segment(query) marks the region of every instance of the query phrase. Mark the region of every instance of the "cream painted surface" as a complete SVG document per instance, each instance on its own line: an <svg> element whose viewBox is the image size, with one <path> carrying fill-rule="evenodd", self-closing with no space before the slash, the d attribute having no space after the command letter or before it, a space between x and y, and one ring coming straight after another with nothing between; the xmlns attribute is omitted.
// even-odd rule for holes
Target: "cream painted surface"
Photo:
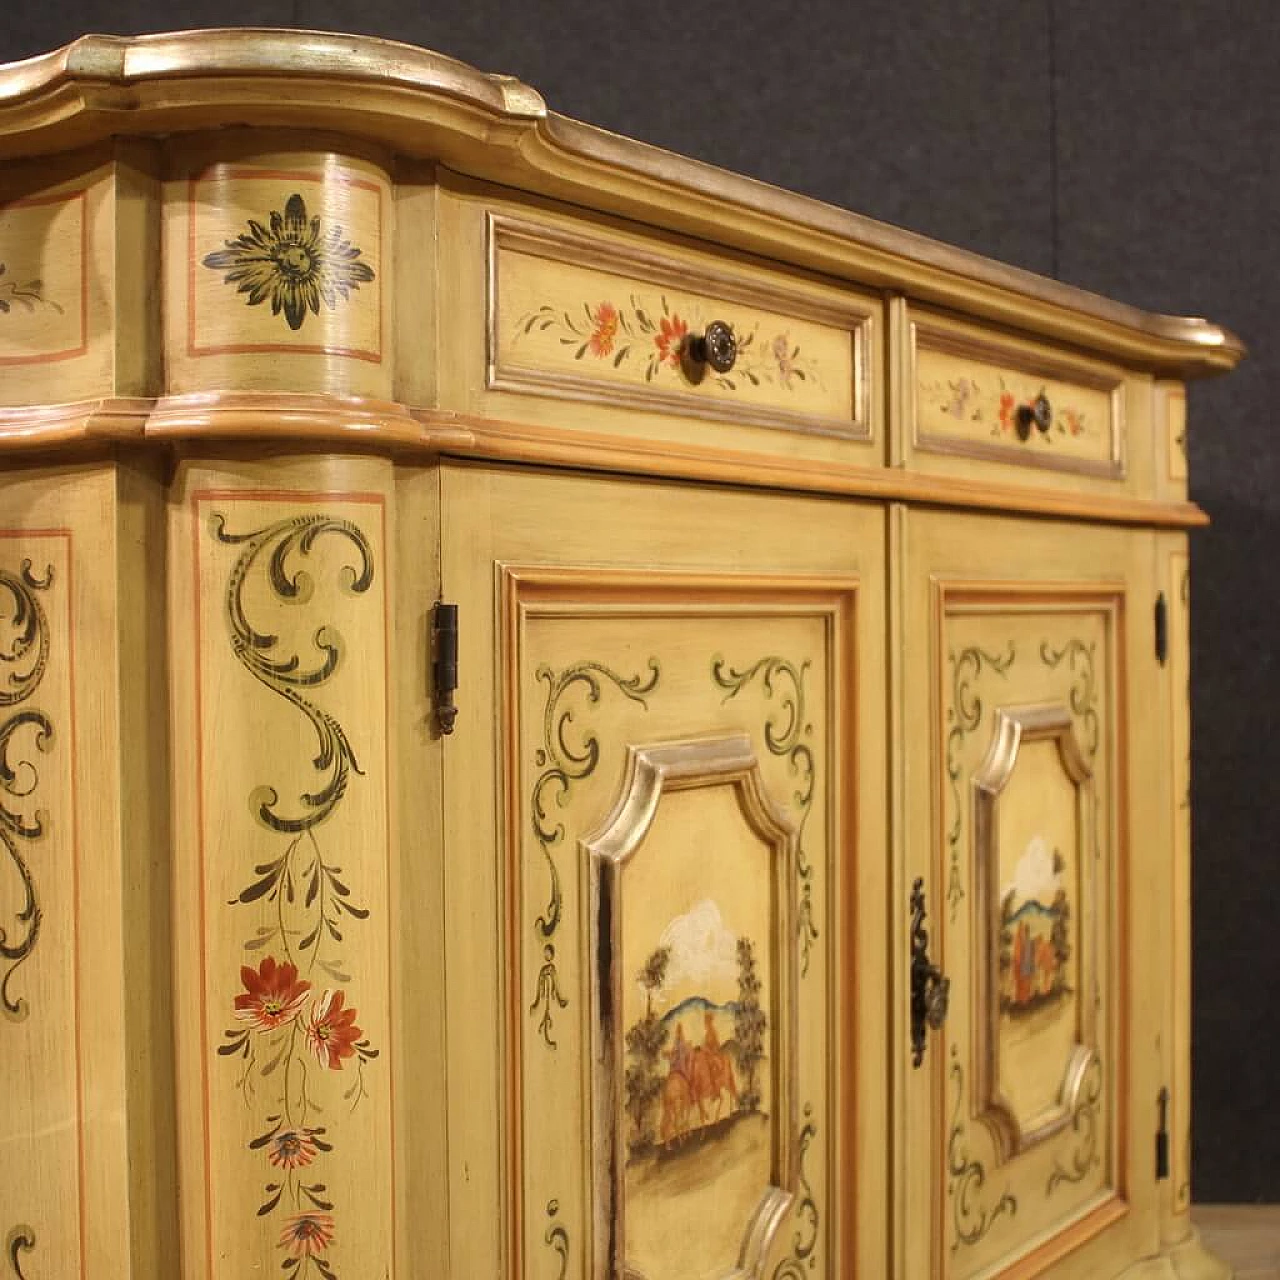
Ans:
<svg viewBox="0 0 1280 1280"><path fill-rule="evenodd" d="M27 955L0 960L7 1009L0 1025L6 1092L2 1139L7 1155L0 1178L0 1224L7 1260L15 1258L26 1275L149 1277L163 1271L177 1247L172 1150L172 1074L166 1039L171 1014L166 969L170 948L165 871L151 860L152 843L163 835L163 732L150 744L137 735L139 720L155 710L154 696L120 666L126 653L148 670L157 662L155 601L146 575L157 510L140 472L102 465L33 470L9 476L0 503L0 572L26 585L24 613L11 585L0 589L6 692L1 720L6 768L3 830L12 850L0 848L0 923L7 946ZM26 863L37 915L22 920L28 903L14 853Z"/></svg>
<svg viewBox="0 0 1280 1280"><path fill-rule="evenodd" d="M189 136L169 145L170 171L164 192L166 337L170 394L232 389L314 391L389 397L392 389L391 346L386 337L394 272L392 189L384 166L349 146L267 135L229 145L203 135Z"/></svg>
<svg viewBox="0 0 1280 1280"><path fill-rule="evenodd" d="M873 293L836 288L804 272L786 272L746 257L708 254L705 245L532 198L442 172L439 213L438 300L440 344L439 389L442 405L551 431L571 446L574 439L600 434L660 451L666 441L722 454L746 450L781 458L836 460L873 467L883 459L883 305ZM697 387L671 363L660 362L649 380L645 376L662 334L662 321L676 314L692 330L718 318L734 325L740 340L756 335L739 359L737 372L750 371L757 382L729 373L732 388L709 375ZM634 332L630 344L620 322L609 353L596 355L590 344L601 302L616 305ZM551 329L522 332L544 303L556 306ZM790 344L784 357L773 346L785 334ZM635 316L637 304L653 330ZM613 363L629 344L621 366ZM487 334L487 352L476 345Z"/></svg>
<svg viewBox="0 0 1280 1280"><path fill-rule="evenodd" d="M498 689L471 686L446 756L446 825L471 812L447 870L450 957L467 982L450 993L449 1072L474 1084L452 1100L453 1161L451 1178L454 1266L461 1273L542 1274L562 1241L574 1274L588 1274L593 1249L593 1152L585 1125L593 1103L586 1040L594 971L587 950L586 867L577 843L605 818L618 795L627 749L734 732L748 734L770 799L798 828L808 879L796 881L799 1044L796 1210L774 1240L765 1275L790 1257L810 1275L882 1275L884 1270L884 1079L878 1064L882 1035L853 1029L878 1027L885 1012L879 984L854 985L853 974L884 955L885 938L872 904L884 890L883 819L873 799L882 785L882 759L869 745L882 713L882 649L874 620L882 609L880 521L873 510L660 486L629 494L619 482L452 467L445 472L443 586L482 643L495 645ZM727 814L700 804L687 850L724 920L760 910L770 893L768 874L729 871L738 844ZM507 1235L465 1232L465 1224L494 1203L504 1204ZM503 1008L507 1049L497 1061L479 1008ZM502 918L503 950L460 924ZM688 913L677 892L666 905L640 903L654 918ZM798 524L821 534L798 547L790 533ZM700 533L695 547L681 534L695 519Z"/></svg>
<svg viewBox="0 0 1280 1280"><path fill-rule="evenodd" d="M397 847L392 828L390 709L391 469L386 462L332 459L311 467L183 468L170 518L175 740L191 743L175 782L176 907L181 930L194 944L180 952L179 981L193 996L183 1003L178 1026L187 1277L216 1277L229 1270L277 1269L289 1258L320 1254L335 1271L392 1273L394 1244L395 979L391 969L390 877Z"/></svg>
<svg viewBox="0 0 1280 1280"><path fill-rule="evenodd" d="M947 1027L932 1037L924 1068L906 1078L901 1119L906 1150L905 1224L930 1221L932 1230L905 1232L898 1275L967 1278L1040 1274L1076 1277L1112 1274L1128 1258L1155 1250L1157 1224L1151 1124L1159 1076L1159 974L1149 941L1152 914L1143 910L1143 890L1156 849L1147 834L1159 803L1151 784L1161 769L1150 750L1154 725L1133 711L1155 696L1156 673L1142 619L1151 598L1150 535L908 513L896 572L902 574L905 723L933 725L931 733L908 736L902 760L907 876L924 875L930 890L934 948L953 985ZM985 1008L981 972L989 972L1000 909L981 873L984 837L975 826L975 772L990 749L998 718L1025 708L1063 708L1089 769L1092 798L1077 805L1051 789L1052 757L1040 757L1049 773L1032 788L1013 794L1013 825L999 827L1001 868L1036 836L1063 853L1061 874L1050 860L1020 882L1062 887L1072 908L1072 992L1019 1022ZM1030 1099L1050 1097L1073 1043L1095 1053L1101 1070L1082 1079L1066 1126L1010 1158L982 1120L973 1082L984 1075L992 1025L998 1026L1000 1054L1021 1077L1016 1089ZM1043 1052L1027 1056L1032 1035Z"/></svg>
<svg viewBox="0 0 1280 1280"><path fill-rule="evenodd" d="M908 304L899 303L892 330L897 348L892 363L899 381L901 440L891 445L893 463L929 474L997 478L1038 487L1152 496L1151 381L1102 361L1010 335L1000 334ZM1048 403L1046 431L1032 423L1024 440L1017 431L1018 409L1031 409L1042 395Z"/></svg>
<svg viewBox="0 0 1280 1280"><path fill-rule="evenodd" d="M688 280L697 273L679 261L650 256L633 257L605 241L556 236L537 224L496 219L490 222L492 382L571 391L610 383L660 400L679 396L716 405L715 416L775 415L802 428L854 435L870 433L866 418L865 315L850 313L843 329L814 318L803 293L791 295L792 314L780 314L751 304L751 285L725 276L723 297L690 291ZM730 325L738 344L734 367L723 373L682 362L683 346L715 320Z"/></svg>
<svg viewBox="0 0 1280 1280"><path fill-rule="evenodd" d="M116 220L127 218L111 148L105 147L38 164L31 162L9 165L0 179L0 349L0 404L13 405L62 402L113 392L113 323L116 307ZM130 269L147 268L140 245L134 244Z"/></svg>
<svg viewBox="0 0 1280 1280"><path fill-rule="evenodd" d="M23 575L50 631L48 663L27 705L50 718L15 725L1 796L43 909L36 944L7 981L26 1018L0 1021L12 1104L1 1122L0 1241L24 1276L416 1275L591 1280L631 1267L659 1280L741 1272L774 1280L1221 1279L1189 1225L1189 876L1186 539L1200 514L1186 502L1184 377L1232 367L1243 349L1214 325L1143 315L549 116L528 88L398 46L284 33L239 32L80 45L67 58L0 70L0 450L0 573ZM910 1068L908 902L915 875L928 888L928 953L952 978L950 1018ZM725 318L747 344L734 387L650 363L689 324ZM431 605L443 595L462 610L458 727L442 737L432 684ZM11 949L28 923L22 872L0 846L0 926ZM1051 430L1019 442L999 419L1044 390ZM1170 1089L1172 1177L1157 1185L1151 1160L1161 1087ZM1170 662L1155 662L1149 626L1157 590L1170 604ZM0 653L12 629L18 600L0 586Z"/></svg>

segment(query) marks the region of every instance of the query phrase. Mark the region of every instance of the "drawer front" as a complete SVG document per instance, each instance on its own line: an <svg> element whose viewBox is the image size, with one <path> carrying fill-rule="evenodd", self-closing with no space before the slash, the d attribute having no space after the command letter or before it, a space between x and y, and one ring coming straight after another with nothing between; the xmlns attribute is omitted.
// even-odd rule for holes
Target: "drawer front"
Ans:
<svg viewBox="0 0 1280 1280"><path fill-rule="evenodd" d="M866 441L871 438L870 359L874 320L873 304L835 293L726 272L697 262L491 213L488 218L488 388L608 402L676 414L729 420ZM683 359L687 346L717 320L731 327L738 347L733 366L722 372Z"/></svg>
<svg viewBox="0 0 1280 1280"><path fill-rule="evenodd" d="M1126 384L1123 371L1101 363L985 333L926 313L912 313L907 330L909 403L905 408L914 453L968 457L1010 465L1123 481L1127 470Z"/></svg>

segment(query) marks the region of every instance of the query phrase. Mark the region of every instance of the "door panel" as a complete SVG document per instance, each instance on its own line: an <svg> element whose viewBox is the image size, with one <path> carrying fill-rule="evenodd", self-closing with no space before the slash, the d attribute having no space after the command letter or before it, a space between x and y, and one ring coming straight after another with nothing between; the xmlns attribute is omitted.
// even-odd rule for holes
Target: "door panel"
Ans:
<svg viewBox="0 0 1280 1280"><path fill-rule="evenodd" d="M1158 1074L1149 959L1141 910L1133 907L1137 868L1146 855L1139 814L1151 801L1129 788L1154 766L1129 709L1151 681L1154 657L1133 652L1134 605L1150 591L1150 534L913 513L897 519L902 560L905 725L931 728L904 735L905 836L908 873L926 880L934 960L951 981L947 1021L906 1083L908 1222L932 1222L931 1238L904 1236L905 1275L967 1280L972 1277L1113 1274L1154 1246L1150 1145L1154 1122L1135 1102L1155 1101ZM1148 1136L1135 1153L1133 1132Z"/></svg>
<svg viewBox="0 0 1280 1280"><path fill-rule="evenodd" d="M450 1103L456 1134L494 1133L493 1149L461 1151L451 1187L455 1271L524 1277L639 1278L883 1276L884 1268L884 1156L883 997L853 981L884 939L883 761L875 736L883 727L883 522L874 511L819 502L457 466L443 472L444 592L459 603L466 651L484 652L488 631L498 656L492 691L462 682L458 728L446 751L447 830L461 833L446 860L446 897L454 906L447 945L467 974L450 1004L450 1070L476 1086ZM492 912L501 923L502 953L476 939L474 922ZM479 1239L466 1231L503 1203L501 1230ZM871 1152L873 1176L855 1188L853 1163ZM487 1001L499 1015L500 1047L480 1014Z"/></svg>

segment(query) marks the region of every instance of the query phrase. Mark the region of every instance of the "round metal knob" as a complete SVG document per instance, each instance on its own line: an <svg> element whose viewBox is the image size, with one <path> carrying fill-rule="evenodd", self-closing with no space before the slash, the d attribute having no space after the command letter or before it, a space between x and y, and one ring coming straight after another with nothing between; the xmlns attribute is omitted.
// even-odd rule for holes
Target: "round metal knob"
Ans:
<svg viewBox="0 0 1280 1280"><path fill-rule="evenodd" d="M1017 432L1020 439L1024 440L1028 439L1033 425L1043 434L1047 434L1051 429L1053 418L1052 406L1043 391L1029 404L1021 405L1017 408L1016 417Z"/></svg>
<svg viewBox="0 0 1280 1280"><path fill-rule="evenodd" d="M721 321L713 321L706 326L703 336L690 336L686 344L688 355L695 362L706 365L719 374L728 373L734 366L738 351L737 339L730 325Z"/></svg>

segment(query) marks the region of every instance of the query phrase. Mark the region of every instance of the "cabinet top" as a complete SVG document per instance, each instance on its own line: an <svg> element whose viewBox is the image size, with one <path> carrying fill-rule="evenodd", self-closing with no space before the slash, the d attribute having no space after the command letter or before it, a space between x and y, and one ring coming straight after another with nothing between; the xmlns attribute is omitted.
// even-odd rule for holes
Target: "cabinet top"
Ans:
<svg viewBox="0 0 1280 1280"><path fill-rule="evenodd" d="M433 159L462 173L579 204L980 316L1184 377L1233 369L1246 350L1235 334L1206 320L1151 313L558 115L534 89L509 76L484 73L446 56L390 40L293 30L225 29L126 38L91 34L48 54L0 67L0 159L49 154L119 135L153 135L231 125L325 128L378 143L398 154Z"/></svg>

